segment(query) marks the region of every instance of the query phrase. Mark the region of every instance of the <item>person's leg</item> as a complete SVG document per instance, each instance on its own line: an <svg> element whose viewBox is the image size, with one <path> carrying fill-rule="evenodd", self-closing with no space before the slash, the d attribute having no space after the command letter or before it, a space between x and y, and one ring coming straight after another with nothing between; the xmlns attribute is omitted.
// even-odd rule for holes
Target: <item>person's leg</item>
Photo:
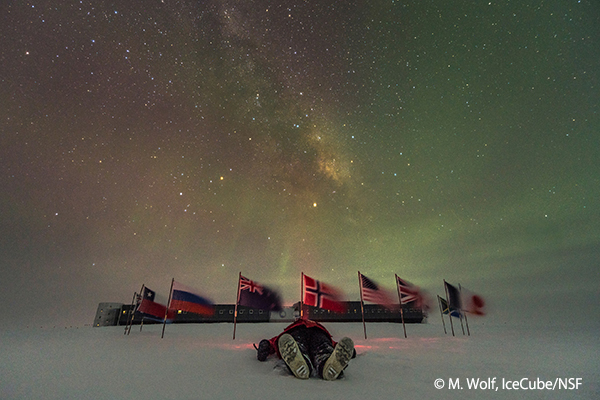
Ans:
<svg viewBox="0 0 600 400"><path fill-rule="evenodd" d="M309 354L315 370L319 377L323 377L323 367L325 363L330 357L334 350L332 342L328 335L320 329L316 328L308 329L309 333Z"/></svg>
<svg viewBox="0 0 600 400"><path fill-rule="evenodd" d="M294 329L289 332L284 334L279 338L278 343L279 351L282 358L292 373L297 377L301 379L308 379L310 376L312 367L310 359L308 355L309 353L308 346L309 348L307 329L302 327Z"/></svg>
<svg viewBox="0 0 600 400"><path fill-rule="evenodd" d="M336 344L335 349L329 336L321 330L313 328L309 330L310 334L309 341L309 345L310 355L313 365L318 376L326 380L333 380L337 379L346 367L352 357L354 350L353 341L349 338L345 337Z"/></svg>
<svg viewBox="0 0 600 400"><path fill-rule="evenodd" d="M330 356L325 362L322 368L321 373L322 378L326 380L336 380L347 366L354 353L354 345L352 340L347 337L343 337L336 345Z"/></svg>

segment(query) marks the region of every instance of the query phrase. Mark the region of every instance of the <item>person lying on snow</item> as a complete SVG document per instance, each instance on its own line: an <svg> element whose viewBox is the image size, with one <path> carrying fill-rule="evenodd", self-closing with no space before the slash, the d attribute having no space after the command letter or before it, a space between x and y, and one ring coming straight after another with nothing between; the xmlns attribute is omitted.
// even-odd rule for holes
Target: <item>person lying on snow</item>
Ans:
<svg viewBox="0 0 600 400"><path fill-rule="evenodd" d="M270 354L275 354L284 361L289 369L297 378L308 379L311 375L315 375L325 380L334 380L340 377L350 360L356 356L352 339L345 337L338 342L333 341L332 337L325 327L315 321L304 319L299 319L284 329L282 333L269 340L265 339L261 340L258 347L254 346L257 350L257 359L264 362Z"/></svg>

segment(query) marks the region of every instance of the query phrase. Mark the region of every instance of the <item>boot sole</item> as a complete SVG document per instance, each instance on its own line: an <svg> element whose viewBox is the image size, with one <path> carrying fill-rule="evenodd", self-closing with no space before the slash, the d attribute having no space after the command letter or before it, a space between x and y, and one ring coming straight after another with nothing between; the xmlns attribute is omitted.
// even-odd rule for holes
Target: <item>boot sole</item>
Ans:
<svg viewBox="0 0 600 400"><path fill-rule="evenodd" d="M310 370L303 356L302 355L296 342L290 334L284 334L279 338L278 345L279 351L282 358L296 377L300 379L308 379L310 375Z"/></svg>
<svg viewBox="0 0 600 400"><path fill-rule="evenodd" d="M323 367L323 379L331 381L336 379L348 364L352 356L354 348L353 341L349 338L345 337L337 343L333 352L329 358L325 363Z"/></svg>

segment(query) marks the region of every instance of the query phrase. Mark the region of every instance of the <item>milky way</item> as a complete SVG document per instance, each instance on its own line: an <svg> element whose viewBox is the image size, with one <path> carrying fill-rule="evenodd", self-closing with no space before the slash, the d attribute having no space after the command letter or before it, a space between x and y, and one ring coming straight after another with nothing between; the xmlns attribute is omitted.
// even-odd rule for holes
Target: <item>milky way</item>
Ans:
<svg viewBox="0 0 600 400"><path fill-rule="evenodd" d="M436 292L444 277L501 298L529 290L526 282L538 278L540 293L557 287L598 297L597 284L599 195L600 189L598 91L599 7L592 1L548 3L469 2L458 5L442 1L421 2L167 1L12 3L2 5L0 65L2 94L0 153L3 297L56 314L80 301L83 318L101 301L127 301L142 283L166 293L171 277L202 290L219 302L234 302L237 272L280 289L287 304L298 300L300 271L335 284L352 299L358 298L357 270L392 288L394 273Z"/></svg>

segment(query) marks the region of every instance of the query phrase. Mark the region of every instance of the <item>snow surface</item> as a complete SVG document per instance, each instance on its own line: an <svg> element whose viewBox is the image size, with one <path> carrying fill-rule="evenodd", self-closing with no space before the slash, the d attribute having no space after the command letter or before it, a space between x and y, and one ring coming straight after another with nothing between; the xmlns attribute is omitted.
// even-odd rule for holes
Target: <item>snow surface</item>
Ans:
<svg viewBox="0 0 600 400"><path fill-rule="evenodd" d="M124 327L33 327L0 331L0 399L321 399L600 399L599 323L594 322L576 327L494 324L488 319L470 320L471 336L463 336L458 325L456 338L445 334L439 317L425 324L407 325L408 339L403 338L401 323L368 323L365 341L362 323L325 323L336 340L349 335L355 342L358 356L350 362L343 379L328 382L313 378L306 381L296 379L275 359L259 362L252 344L277 334L288 324L282 323L237 324L236 340L232 340L233 324L191 324L167 325L164 340L160 337L162 326L134 326L129 336L123 335ZM535 383L537 378L554 381L558 378L581 378L581 386L575 390L507 390L502 388L502 379L520 381L523 377ZM498 391L468 389L466 378L495 378ZM448 389L448 378L458 379L463 389ZM443 379L445 388L439 390L434 388L435 379Z"/></svg>

